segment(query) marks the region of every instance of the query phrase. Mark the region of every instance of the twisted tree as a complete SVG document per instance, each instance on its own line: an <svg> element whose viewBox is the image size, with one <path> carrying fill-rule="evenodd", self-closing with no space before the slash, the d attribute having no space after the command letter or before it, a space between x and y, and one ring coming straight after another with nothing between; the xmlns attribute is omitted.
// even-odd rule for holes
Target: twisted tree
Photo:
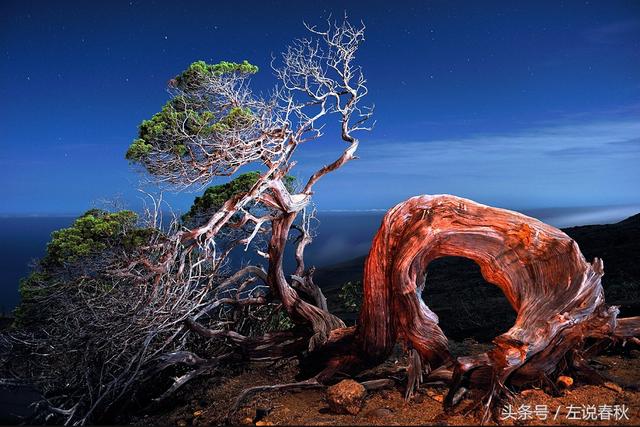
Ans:
<svg viewBox="0 0 640 427"><path fill-rule="evenodd" d="M407 397L422 379L444 378L452 383L444 405L450 409L467 387L479 386L488 390L484 402L488 409L508 390L505 386L545 380L566 368L588 372L584 360L594 348L592 341L634 341L640 323L638 319L617 319L617 308L606 306L600 280L604 270L601 259L587 264L574 241L559 230L521 214L485 206L451 196L421 196L407 201L390 210L376 236L364 270L364 300L357 327L346 328L342 321L328 312L322 295L304 261L304 247L311 241L305 224L296 228L302 233L297 241L295 273L287 275L283 268L284 249L297 217L309 206L314 186L321 178L354 158L359 142L354 135L371 116L371 110L359 104L367 92L364 75L355 64L355 54L364 37L364 27L354 27L346 21L323 31L307 27L320 41L301 39L289 47L274 70L281 84L267 101L256 97L249 91L248 76L258 70L248 63L195 64L171 82L173 98L151 121L142 124L139 138L132 146L127 157L140 163L160 181L183 187L207 181L215 176L231 174L248 163L261 162L265 169L249 190L228 199L204 224L177 233L168 249L163 272L177 264L177 275L183 275L185 255L216 261L216 242L222 227L252 225L246 244L265 226L270 236L265 254L267 271L250 267L237 275L258 272L297 326L295 332L304 344L296 348L308 378L300 383L246 389L235 405L254 392L287 387L316 387L328 382L339 372L354 372L382 362L399 340L411 352ZM486 354L453 360L435 314L429 310L421 297L428 262L445 255L464 256L478 262L485 278L500 287L519 316L513 328L495 339L495 348ZM302 143L321 137L321 120L333 113L340 117L340 138L348 145L336 160L312 174L298 192L288 190L282 181L295 165L293 154ZM261 344L242 350L281 353L280 339L292 339L271 335L250 340ZM222 331L210 331L189 318L189 327L201 336L216 337ZM255 201L270 209L268 215L254 216L244 208ZM247 347L248 340L237 338L236 344ZM490 378L484 384L478 378ZM488 370L490 375L476 375Z"/></svg>
<svg viewBox="0 0 640 427"><path fill-rule="evenodd" d="M119 273L141 280L161 281L168 274L186 283L202 276L191 272L205 262L217 265L226 257L218 251L224 228L249 227L247 235L233 243L248 245L262 231L268 229L270 235L267 252L258 252L268 260L264 277L273 293L296 324L309 326L308 351L326 342L331 330L345 326L342 321L328 312L321 291L313 282L313 269L304 265L304 249L311 241L308 224L310 202L314 185L324 176L353 159L359 143L353 133L368 129L364 123L371 117L371 108L361 106L361 100L367 94L366 81L359 67L355 66L355 54L364 37L364 26L356 27L345 21L340 25L332 23L326 31L306 27L318 40L299 39L283 53L279 65L272 65L280 84L267 99L254 95L249 86L249 76L259 70L248 62L209 64L198 61L170 82L171 98L159 113L141 124L138 137L127 151L127 159L141 165L156 182L180 188L207 183L214 177L234 174L243 166L257 162L265 168L247 191L235 195L227 200L205 220L192 228L185 228L171 237L171 243L155 248L163 254L153 256L161 262L149 263L149 257L140 257ZM290 192L283 181L295 164L293 157L300 144L322 137L322 122L328 115L338 115L340 119L340 137L347 146L336 159L310 176L299 192ZM295 271L287 274L283 271L284 250L292 228L298 232ZM255 204L262 206L263 214L256 216L246 208ZM260 267L249 267L254 272Z"/></svg>
<svg viewBox="0 0 640 427"><path fill-rule="evenodd" d="M452 384L444 405L450 410L468 388L479 387L487 392L483 402L488 409L513 386L547 380L567 368L582 372L587 379L599 380L584 361L604 342L639 342L640 318L617 319L617 308L606 306L600 280L603 273L602 261L586 262L574 241L557 229L523 215L450 196L417 196L387 212L365 264L362 307L357 325L350 328L328 311L325 297L313 279L313 268L304 263L304 248L311 243L312 195L317 181L356 158L357 131L366 130L373 110L360 104L368 92L364 75L356 63L356 51L364 39L364 28L345 21L322 30L307 26L313 38L296 40L272 65L279 84L266 98L252 93L250 78L259 68L247 62L195 63L169 82L170 100L151 119L143 121L126 157L157 183L174 189L201 188L217 177L238 175L248 164L262 169L206 191L180 223L160 233L157 225L134 251L117 249L91 274L100 276L98 292L73 303L87 319L78 319L71 313L52 317L64 325L74 322L100 323L97 336L82 323L77 340L93 337L96 343L84 352L85 360L109 347L107 360L99 360L103 369L81 379L90 393L79 412L78 394L67 393L51 411L65 415L67 422L87 422L99 409L103 412L130 392L133 382L142 382L177 365L187 369L173 381L160 400L199 374L215 371L222 363L299 357L305 379L296 383L246 389L236 402L235 408L254 392L292 387L323 387L339 373L354 373L384 361L396 343L401 342L410 354L407 372L407 398L422 381L445 380ZM500 287L518 315L515 326L494 340L495 349L478 356L453 359L436 317L422 300L427 266L433 259L450 254L476 260L486 280ZM296 188L288 177L296 163L293 156L303 144L318 139L329 116L339 118L339 136L345 145L334 161L322 167ZM224 320L227 307L258 309L275 302L294 325L286 330L243 329L242 323ZM230 253L239 248L253 250L266 261L232 271L225 269ZM285 247L294 237L295 270L284 271ZM116 323L113 307L125 298L129 300ZM105 331L115 327L119 333L105 341ZM221 344L206 346L193 336ZM259 282L270 292L253 292ZM135 326L122 324L122 319L136 319ZM98 309L87 306L90 301L101 303ZM104 292L104 279L112 284ZM121 343L127 351L116 351Z"/></svg>
<svg viewBox="0 0 640 427"><path fill-rule="evenodd" d="M123 245L130 235L139 236L135 219L112 231L102 221L85 234L84 224L96 220L92 214L81 218L67 233L70 241L64 244L88 249L56 266L55 275L36 275L30 281L23 309L31 313L46 307L31 325L25 325L0 337L0 369L9 376L29 379L44 391L44 417L61 416L60 421L80 424L109 417L123 400L144 402L143 384L160 378L159 373L173 373L174 379L160 400L196 376L217 371L221 364L287 358L314 350L326 342L331 332L345 324L326 310L326 299L313 280L313 268L304 264L304 249L311 241L314 210L310 202L314 184L355 157L358 142L353 133L365 129L372 110L360 105L367 92L364 76L355 63L356 50L364 38L364 28L344 22L321 31L308 27L315 39L301 39L293 43L272 66L279 83L266 98L252 93L249 79L259 68L247 62L195 63L169 82L170 98L161 111L141 123L138 134L126 153L127 159L141 167L155 183L174 189L201 188L217 177L237 175L245 165L262 166L259 173L244 174L205 193L183 220L163 228L160 216L161 200L154 201L142 229L148 229L134 245ZM340 136L346 146L333 162L321 168L295 189L288 174L296 163L292 158L300 145L322 137L322 126L329 116L340 117ZM266 260L264 264L250 265L234 272L229 270L229 254L241 248L254 251ZM293 237L295 246L295 271L284 272L283 261L286 244ZM284 331L263 326L273 322L293 325ZM99 248L93 244L102 237L106 227L109 234ZM112 214L99 214L110 220Z"/></svg>

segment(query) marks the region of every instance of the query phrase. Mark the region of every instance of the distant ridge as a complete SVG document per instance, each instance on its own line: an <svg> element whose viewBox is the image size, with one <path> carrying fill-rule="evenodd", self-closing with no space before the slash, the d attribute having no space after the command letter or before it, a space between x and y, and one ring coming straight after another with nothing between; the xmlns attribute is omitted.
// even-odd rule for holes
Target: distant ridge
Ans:
<svg viewBox="0 0 640 427"><path fill-rule="evenodd" d="M617 223L617 224L624 225L636 225L640 226L640 213L637 214L632 216L628 218Z"/></svg>

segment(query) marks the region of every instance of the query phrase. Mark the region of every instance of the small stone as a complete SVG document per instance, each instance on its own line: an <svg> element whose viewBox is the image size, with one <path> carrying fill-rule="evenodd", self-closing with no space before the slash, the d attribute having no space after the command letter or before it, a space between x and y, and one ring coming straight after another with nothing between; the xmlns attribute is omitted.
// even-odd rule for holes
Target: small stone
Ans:
<svg viewBox="0 0 640 427"><path fill-rule="evenodd" d="M355 415L361 410L366 394L365 388L359 383L353 380L348 379L340 382L328 388L326 394L328 403L330 408L334 413Z"/></svg>
<svg viewBox="0 0 640 427"><path fill-rule="evenodd" d="M380 418L385 417L392 414L391 410L387 408L379 408L371 410L364 414L365 417L372 418Z"/></svg>
<svg viewBox="0 0 640 427"><path fill-rule="evenodd" d="M602 385L605 387L612 390L617 392L618 393L622 393L623 391L623 390L619 385L612 382L606 382Z"/></svg>
<svg viewBox="0 0 640 427"><path fill-rule="evenodd" d="M433 396L434 397L432 398L438 402L442 403L444 400L444 395L437 395Z"/></svg>
<svg viewBox="0 0 640 427"><path fill-rule="evenodd" d="M574 382L573 378L566 376L559 376L557 380L557 384L562 388L566 389L570 388L573 384Z"/></svg>
<svg viewBox="0 0 640 427"><path fill-rule="evenodd" d="M271 411L271 408L261 407L257 407L255 413L255 417L254 415L253 421L256 422L261 420L267 416Z"/></svg>
<svg viewBox="0 0 640 427"><path fill-rule="evenodd" d="M202 410L198 410L193 413L194 418L195 417L198 417L202 415L203 413L203 411Z"/></svg>

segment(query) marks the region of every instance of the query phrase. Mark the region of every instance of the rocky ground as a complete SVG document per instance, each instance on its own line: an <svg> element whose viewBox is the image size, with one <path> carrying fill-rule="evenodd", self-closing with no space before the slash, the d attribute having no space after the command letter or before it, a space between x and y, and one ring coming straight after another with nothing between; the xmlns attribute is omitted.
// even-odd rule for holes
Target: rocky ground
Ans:
<svg viewBox="0 0 640 427"><path fill-rule="evenodd" d="M254 367L241 374L218 383L205 380L191 384L178 394L172 406L155 415L138 418L135 425L158 425L197 426L228 423L250 425L473 425L481 422L482 410L474 408L474 400L464 399L451 415L443 412L442 401L448 389L443 385L422 385L417 395L409 401L404 401L404 386L400 381L389 388L367 392L358 414L337 414L331 408L325 389L281 392L264 392L248 400L236 415L227 420L228 412L236 396L246 387L256 385L269 385L293 381L296 371L295 362L289 362L266 367ZM510 405L501 408L488 425L640 425L640 392L636 390L640 382L640 352L635 350L625 355L611 354L600 356L595 366L608 376L636 386L625 389L612 382L599 386L587 385L576 380L554 397L539 389L532 388L518 391ZM468 341L452 344L459 354L486 351L487 345ZM379 370L386 370L405 364L401 354L396 353Z"/></svg>
<svg viewBox="0 0 640 427"><path fill-rule="evenodd" d="M394 387L368 392L358 414L336 414L330 410L325 389L294 392L264 393L254 397L230 420L225 418L236 396L246 387L292 382L297 371L294 361L271 366L254 367L236 376L222 380L202 380L189 385L177 394L176 400L160 414L138 418L136 424L206 425L227 422L262 425L472 425L481 422L482 411L473 409L473 399L463 400L452 414L443 413L442 400L447 391L444 386L423 385L416 397L405 403L403 383L398 382ZM591 425L640 425L640 352L636 351L606 354L598 358L594 367L620 384L631 386L624 389L612 382L599 386L588 385L576 380L556 397L538 389L518 390L510 408L504 407L489 424L520 425L546 424ZM443 258L433 262L429 267L424 297L428 305L440 316L440 325L452 342L452 352L459 354L472 354L485 351L489 344L478 344L475 340L486 343L509 328L515 320L515 314L498 288L484 281L476 264L463 258ZM575 227L563 230L577 241L586 258L590 260L597 256L604 259L605 271L603 282L608 303L620 306L622 316L640 315L640 214L616 224ZM364 256L347 262L318 270L315 277L327 295L330 309L348 322L353 323L358 314L344 310L337 295L340 288L346 281L361 280ZM404 362L402 354L396 354L385 363L387 369L402 366Z"/></svg>
<svg viewBox="0 0 640 427"><path fill-rule="evenodd" d="M337 414L331 410L325 389L262 393L247 400L245 405L232 418L226 418L235 399L244 388L259 385L270 385L294 381L298 363L291 360L269 365L253 365L238 373L197 379L185 386L159 408L142 410L130 423L137 425L176 425L181 427L230 423L256 425L474 425L481 421L482 411L474 408L474 399L464 399L451 415L443 412L442 401L448 389L443 385L422 385L414 399L404 401L403 374L395 376L397 380L391 387L367 392L356 414ZM488 424L515 425L561 424L576 425L640 425L640 350L627 351L601 355L593 366L613 381L601 386L587 385L574 378L556 397L536 388L516 391L510 407L502 407ZM515 314L498 288L484 281L476 264L462 258L445 258L435 261L429 266L425 296L426 303L440 316L440 325L450 339L453 354L474 354L486 351L492 338L507 330L514 322ZM564 230L577 241L588 260L596 256L604 258L605 274L603 281L607 302L621 306L621 316L640 316L640 214L616 224L576 227ZM361 280L363 257L351 261L318 270L314 280L323 287L331 310L351 324L358 314L343 310L337 292L346 281ZM380 368L380 372L394 370L406 364L403 355L397 352Z"/></svg>

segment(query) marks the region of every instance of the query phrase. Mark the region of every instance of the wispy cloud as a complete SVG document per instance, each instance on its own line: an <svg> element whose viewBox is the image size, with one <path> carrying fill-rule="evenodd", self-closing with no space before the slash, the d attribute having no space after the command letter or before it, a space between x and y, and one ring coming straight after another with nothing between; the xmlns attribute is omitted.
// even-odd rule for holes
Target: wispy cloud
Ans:
<svg viewBox="0 0 640 427"><path fill-rule="evenodd" d="M372 171L394 173L394 167L400 167L406 171L426 173L440 162L483 165L479 160L509 168L509 161L518 163L518 167L534 166L531 162L541 161L550 162L555 157L582 159L602 159L606 157L621 157L640 154L640 120L634 121L628 120L596 123L552 126L531 129L509 134L479 135L458 139L411 141L403 143L386 144L382 142L361 146L361 165Z"/></svg>
<svg viewBox="0 0 640 427"><path fill-rule="evenodd" d="M350 164L339 172L342 179L324 183L323 192L338 200L348 208L367 208L380 207L380 203L390 205L416 194L451 193L489 203L501 203L513 206L569 206L639 202L640 167L640 120L618 120L547 125L504 134L479 134L462 138L401 141L396 140L370 142L363 138L359 151L359 160ZM307 159L301 159L300 165L305 165Z"/></svg>
<svg viewBox="0 0 640 427"><path fill-rule="evenodd" d="M600 44L615 44L627 38L631 35L640 33L640 20L634 19L627 20L624 20L612 22L592 29L585 33L585 37L590 41Z"/></svg>

